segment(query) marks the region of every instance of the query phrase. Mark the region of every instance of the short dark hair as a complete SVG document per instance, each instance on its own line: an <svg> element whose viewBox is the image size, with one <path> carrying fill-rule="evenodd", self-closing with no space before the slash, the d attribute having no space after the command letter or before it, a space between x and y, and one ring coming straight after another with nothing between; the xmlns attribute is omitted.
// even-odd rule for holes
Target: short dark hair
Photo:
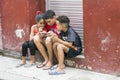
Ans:
<svg viewBox="0 0 120 80"><path fill-rule="evenodd" d="M63 15L64 16L61 16L57 17L57 19L61 24L65 24L69 25L70 21L68 17Z"/></svg>
<svg viewBox="0 0 120 80"><path fill-rule="evenodd" d="M55 12L52 10L47 10L45 13L45 19L51 19L55 16L56 16Z"/></svg>
<svg viewBox="0 0 120 80"><path fill-rule="evenodd" d="M36 19L35 17L36 21L37 22L38 22L42 19L44 19L44 14L40 14L36 15Z"/></svg>

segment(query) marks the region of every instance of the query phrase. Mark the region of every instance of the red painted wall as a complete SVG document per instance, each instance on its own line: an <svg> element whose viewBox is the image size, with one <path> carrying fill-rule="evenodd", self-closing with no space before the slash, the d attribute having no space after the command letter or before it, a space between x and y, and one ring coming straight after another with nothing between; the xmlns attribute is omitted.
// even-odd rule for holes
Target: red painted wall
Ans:
<svg viewBox="0 0 120 80"><path fill-rule="evenodd" d="M1 50L3 46L2 43L2 32L1 19L1 0L0 1L0 48Z"/></svg>
<svg viewBox="0 0 120 80"><path fill-rule="evenodd" d="M120 35L119 31L120 21L120 4L119 6L120 0L83 0L84 12L84 36L85 42L84 40L85 48L85 60L82 61L82 63L78 62L78 63L83 64L92 68L93 71L96 71L106 73L116 74L120 72ZM16 51L20 51L21 44L26 40L28 39L31 25L35 23L35 18L34 20L35 14L35 12L38 10L45 11L45 0L4 0L0 0L2 2L1 6L2 18L2 27L3 45L4 49L7 49ZM18 32L21 30L22 31L23 29L22 36L22 37L18 34L19 36L16 35L15 31Z"/></svg>
<svg viewBox="0 0 120 80"><path fill-rule="evenodd" d="M37 10L40 10L44 12L45 8L45 0L11 0L13 1L9 0L1 0L2 12L2 26L3 32L2 30L3 40L3 48L6 49L17 51L20 51L20 48L23 42L28 39L31 25L33 25L35 22L35 15Z"/></svg>
<svg viewBox="0 0 120 80"><path fill-rule="evenodd" d="M115 74L120 72L120 4L120 0L87 0L83 0L84 2L84 36L85 42L85 60L87 65L91 66L94 71L102 72L107 73Z"/></svg>

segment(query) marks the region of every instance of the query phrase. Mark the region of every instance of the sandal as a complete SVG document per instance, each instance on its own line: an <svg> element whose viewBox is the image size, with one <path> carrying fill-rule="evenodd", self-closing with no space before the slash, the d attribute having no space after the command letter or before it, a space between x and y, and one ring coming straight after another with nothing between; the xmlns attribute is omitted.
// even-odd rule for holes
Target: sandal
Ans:
<svg viewBox="0 0 120 80"><path fill-rule="evenodd" d="M23 67L28 68L34 66L35 66L35 62L34 64L28 64Z"/></svg>
<svg viewBox="0 0 120 80"><path fill-rule="evenodd" d="M58 68L58 64L54 65L54 66L49 69L52 70L53 70Z"/></svg>
<svg viewBox="0 0 120 80"><path fill-rule="evenodd" d="M58 68L58 64L54 65L54 66L49 69L52 70L53 70ZM65 69L65 66L62 67Z"/></svg>
<svg viewBox="0 0 120 80"><path fill-rule="evenodd" d="M46 64L41 63L35 67L40 68L41 68L45 66Z"/></svg>
<svg viewBox="0 0 120 80"><path fill-rule="evenodd" d="M65 74L65 71L64 70L60 72L57 71L57 69L53 69L55 70L52 70L48 72L50 76L51 75L56 75Z"/></svg>
<svg viewBox="0 0 120 80"><path fill-rule="evenodd" d="M44 65L43 70L47 70L49 69L54 65L49 65L51 66L45 66Z"/></svg>
<svg viewBox="0 0 120 80"><path fill-rule="evenodd" d="M18 68L24 66L26 64L20 63L22 64L19 64L15 67Z"/></svg>

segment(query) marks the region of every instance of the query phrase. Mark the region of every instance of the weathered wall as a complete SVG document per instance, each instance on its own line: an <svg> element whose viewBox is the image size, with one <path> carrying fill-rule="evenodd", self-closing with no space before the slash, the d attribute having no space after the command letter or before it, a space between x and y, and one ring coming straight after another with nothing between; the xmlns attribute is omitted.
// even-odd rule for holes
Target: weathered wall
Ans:
<svg viewBox="0 0 120 80"><path fill-rule="evenodd" d="M45 8L43 4L44 2L44 0L11 0L13 1L9 0L2 0L2 5L1 3L2 9L2 26L3 32L2 30L3 42L3 48L6 49L17 51L20 51L21 44L26 40L28 39L31 25L33 25L35 22L35 15L37 10L42 10L44 12L45 9L43 8Z"/></svg>
<svg viewBox="0 0 120 80"><path fill-rule="evenodd" d="M2 32L1 19L1 0L0 1L0 49L4 48L3 47L2 42Z"/></svg>
<svg viewBox="0 0 120 80"><path fill-rule="evenodd" d="M85 41L84 42L85 46L85 50L84 55L85 55L85 59L80 60L76 59L77 66L76 63L74 66L81 68L85 66L89 67L90 70L106 73L110 73L112 74L119 73L120 71L120 35L119 30L120 22L120 4L119 6L120 0L92 0L94 1L88 0L83 0L84 12L84 37ZM34 20L35 14L35 12L38 10L45 11L45 0L0 0L2 2L0 10L1 13L2 11L2 29L3 43L3 47L6 51L6 49L17 51L20 51L21 44L26 40L28 39L31 25L35 23L35 18Z"/></svg>
<svg viewBox="0 0 120 80"><path fill-rule="evenodd" d="M83 0L84 2L84 27L85 51L85 60L87 65L91 66L94 71L97 71L106 73L110 73L112 74L120 72L120 4L120 0L87 0Z"/></svg>

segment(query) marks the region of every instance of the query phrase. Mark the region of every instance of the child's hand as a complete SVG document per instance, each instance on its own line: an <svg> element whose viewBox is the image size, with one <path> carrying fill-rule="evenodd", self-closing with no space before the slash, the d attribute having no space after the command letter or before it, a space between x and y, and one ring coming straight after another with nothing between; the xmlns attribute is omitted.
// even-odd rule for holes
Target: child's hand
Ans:
<svg viewBox="0 0 120 80"><path fill-rule="evenodd" d="M49 37L54 35L55 33L51 31L50 31L48 32L47 33L48 38Z"/></svg>
<svg viewBox="0 0 120 80"><path fill-rule="evenodd" d="M47 34L46 31L42 31L41 33L40 31L40 36L43 37Z"/></svg>
<svg viewBox="0 0 120 80"><path fill-rule="evenodd" d="M73 49L77 51L78 50L77 47L73 46L72 47Z"/></svg>
<svg viewBox="0 0 120 80"><path fill-rule="evenodd" d="M55 36L52 37L53 42L57 42L59 38Z"/></svg>
<svg viewBox="0 0 120 80"><path fill-rule="evenodd" d="M77 51L78 50L76 46L75 48L73 49Z"/></svg>
<svg viewBox="0 0 120 80"><path fill-rule="evenodd" d="M41 28L39 28L39 32L42 32L44 30Z"/></svg>

